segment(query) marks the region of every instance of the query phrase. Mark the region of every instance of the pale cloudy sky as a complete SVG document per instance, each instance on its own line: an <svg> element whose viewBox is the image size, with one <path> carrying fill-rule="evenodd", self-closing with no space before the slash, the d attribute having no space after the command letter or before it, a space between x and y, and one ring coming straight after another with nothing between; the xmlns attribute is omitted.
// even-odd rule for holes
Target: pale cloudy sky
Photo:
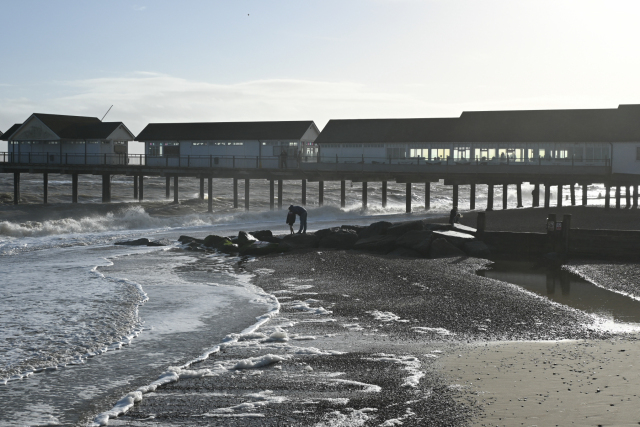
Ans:
<svg viewBox="0 0 640 427"><path fill-rule="evenodd" d="M137 135L148 122L191 121L291 120L313 119L321 129L330 118L432 117L456 117L464 110L615 107L621 103L640 103L640 65L638 25L640 1L541 0L419 0L165 1L160 0L112 1L64 1L0 0L3 22L0 50L0 130L5 131L14 123L24 121L32 112L101 116L114 105L106 120L122 121Z"/></svg>

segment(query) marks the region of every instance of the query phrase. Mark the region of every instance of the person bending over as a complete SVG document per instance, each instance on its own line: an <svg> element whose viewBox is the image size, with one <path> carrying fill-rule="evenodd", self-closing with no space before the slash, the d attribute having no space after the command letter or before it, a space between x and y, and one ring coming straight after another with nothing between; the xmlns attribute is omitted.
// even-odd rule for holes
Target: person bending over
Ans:
<svg viewBox="0 0 640 427"><path fill-rule="evenodd" d="M291 205L288 209L290 213L291 212L292 212L300 217L300 228L297 234L306 234L307 226L307 211L303 208L304 207Z"/></svg>

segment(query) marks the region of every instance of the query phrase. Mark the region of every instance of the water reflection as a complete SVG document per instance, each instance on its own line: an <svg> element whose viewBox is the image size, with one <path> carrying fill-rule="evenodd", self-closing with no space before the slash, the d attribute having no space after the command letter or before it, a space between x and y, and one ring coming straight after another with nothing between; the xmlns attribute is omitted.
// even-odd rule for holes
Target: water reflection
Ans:
<svg viewBox="0 0 640 427"><path fill-rule="evenodd" d="M617 322L632 323L640 323L640 302L626 296L598 287L567 271L549 270L545 268L537 268L533 263L521 262L496 262L490 270L479 271L478 275L515 284L559 303L587 312L610 318Z"/></svg>

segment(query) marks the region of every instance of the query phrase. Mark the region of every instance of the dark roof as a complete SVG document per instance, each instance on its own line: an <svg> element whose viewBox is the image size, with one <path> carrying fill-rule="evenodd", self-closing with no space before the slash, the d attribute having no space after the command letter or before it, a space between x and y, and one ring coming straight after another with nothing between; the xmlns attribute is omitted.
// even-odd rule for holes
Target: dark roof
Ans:
<svg viewBox="0 0 640 427"><path fill-rule="evenodd" d="M441 119L377 119L355 120L330 120L316 140L317 144L349 142L357 143L376 142L402 143L411 142L452 142L475 143L546 142L619 142L640 141L640 105L621 105L616 109L543 110L463 112L459 118Z"/></svg>
<svg viewBox="0 0 640 427"><path fill-rule="evenodd" d="M20 124L15 124L8 129L2 136L1 140L8 141L8 139L21 125L22 127L22 123L18 123Z"/></svg>
<svg viewBox="0 0 640 427"><path fill-rule="evenodd" d="M103 122L95 117L71 116L35 113L32 115L37 118L57 135L62 139L105 139L119 126L124 124L121 122ZM6 140L11 136L9 132L13 133L24 124L18 124L10 128L3 138Z"/></svg>
<svg viewBox="0 0 640 427"><path fill-rule="evenodd" d="M218 122L196 123L149 123L135 139L137 141L170 140L168 141L189 140L285 140L289 139L294 140L300 139L309 128L314 125L314 121L273 121L269 122Z"/></svg>

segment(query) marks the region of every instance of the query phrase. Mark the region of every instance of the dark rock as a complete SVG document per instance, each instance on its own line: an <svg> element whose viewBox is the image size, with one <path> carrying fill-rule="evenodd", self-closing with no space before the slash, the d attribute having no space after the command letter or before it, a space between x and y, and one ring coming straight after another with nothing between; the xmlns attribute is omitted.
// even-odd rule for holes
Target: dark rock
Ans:
<svg viewBox="0 0 640 427"><path fill-rule="evenodd" d="M360 250L384 253L387 253L395 249L396 245L396 241L395 236L376 235L366 238L360 238L354 245L353 249Z"/></svg>
<svg viewBox="0 0 640 427"><path fill-rule="evenodd" d="M257 239L253 236L250 234L244 231L239 231L237 239L237 244L241 247L250 243L256 242L259 239Z"/></svg>
<svg viewBox="0 0 640 427"><path fill-rule="evenodd" d="M343 225L339 228L346 230L352 230L356 232L358 234L360 234L361 231L367 228L367 226L353 225Z"/></svg>
<svg viewBox="0 0 640 427"><path fill-rule="evenodd" d="M447 223L432 223L424 222L423 220L424 229L427 230L438 231L442 231L451 230L451 225Z"/></svg>
<svg viewBox="0 0 640 427"><path fill-rule="evenodd" d="M283 242L290 246L292 248L296 248L300 249L307 248L317 248L319 245L319 239L316 235L312 234L291 234L283 237Z"/></svg>
<svg viewBox="0 0 640 427"><path fill-rule="evenodd" d="M388 228L392 226L392 222L383 221L373 223L364 229L360 230L358 234L361 239L366 239L370 237L384 234Z"/></svg>
<svg viewBox="0 0 640 427"><path fill-rule="evenodd" d="M475 240L474 236L467 234L454 231L434 231L431 239L444 238L452 244L458 248L462 250L465 243Z"/></svg>
<svg viewBox="0 0 640 427"><path fill-rule="evenodd" d="M201 245L196 242L190 242L186 244L187 250L203 250L203 249L202 245Z"/></svg>
<svg viewBox="0 0 640 427"><path fill-rule="evenodd" d="M387 228L384 234L388 235L392 235L401 236L410 231L421 231L424 229L424 225L423 221L419 220L417 221L411 221L396 223L391 226L392 227Z"/></svg>
<svg viewBox="0 0 640 427"><path fill-rule="evenodd" d="M223 253L229 254L233 254L238 253L240 249L238 245L230 242L228 242L228 243L221 246L221 247L217 248L217 250Z"/></svg>
<svg viewBox="0 0 640 427"><path fill-rule="evenodd" d="M271 241L267 239L269 239L273 237L272 231L270 230L262 230L258 231L250 232L248 233L257 239L257 240L264 241Z"/></svg>
<svg viewBox="0 0 640 427"><path fill-rule="evenodd" d="M225 245L231 244L232 243L230 239L229 238L215 235L210 235L205 238L203 243L205 246L218 249Z"/></svg>
<svg viewBox="0 0 640 427"><path fill-rule="evenodd" d="M334 228L321 229L316 231L314 234L316 236L320 239L322 239L332 234L338 233L341 229L340 227L332 227Z"/></svg>
<svg viewBox="0 0 640 427"><path fill-rule="evenodd" d="M433 239L427 239L416 245L411 248L411 249L415 250L425 257L429 257L432 240Z"/></svg>
<svg viewBox="0 0 640 427"><path fill-rule="evenodd" d="M254 242L241 247L239 253L241 255L252 255L256 256L265 255L273 253L278 253L282 252L279 244L273 243L264 243Z"/></svg>
<svg viewBox="0 0 640 427"><path fill-rule="evenodd" d="M262 237L264 238L258 240L271 243L279 243L283 240L281 238L276 236L271 236L273 237Z"/></svg>
<svg viewBox="0 0 640 427"><path fill-rule="evenodd" d="M115 242L114 245L118 245L139 246L146 246L150 243L149 239L145 238L141 238L139 239L128 241L123 241Z"/></svg>
<svg viewBox="0 0 640 427"><path fill-rule="evenodd" d="M189 243L190 242L196 240L195 238L188 236L181 235L178 239L179 242L183 244Z"/></svg>
<svg viewBox="0 0 640 427"><path fill-rule="evenodd" d="M430 241L432 236L433 232L428 230L423 230L421 231L409 231L398 238L396 242L398 246L412 249L416 246L421 244L425 241Z"/></svg>
<svg viewBox="0 0 640 427"><path fill-rule="evenodd" d="M417 258L424 257L420 253L414 250L402 247L397 247L396 249L388 253L388 255L400 257L404 257Z"/></svg>
<svg viewBox="0 0 640 427"><path fill-rule="evenodd" d="M319 246L323 248L348 249L351 249L359 238L357 234L354 230L348 230L338 229L338 231L333 233L328 234L320 239Z"/></svg>
<svg viewBox="0 0 640 427"><path fill-rule="evenodd" d="M431 243L429 254L431 258L462 257L467 256L462 250L455 246L444 238L435 238Z"/></svg>
<svg viewBox="0 0 640 427"><path fill-rule="evenodd" d="M489 247L485 243L481 241L476 240L474 241L464 243L464 250L467 254L469 256L477 258L488 258L491 253Z"/></svg>
<svg viewBox="0 0 640 427"><path fill-rule="evenodd" d="M147 244L147 246L153 247L157 247L166 246L166 244L162 242L158 241L149 241Z"/></svg>

